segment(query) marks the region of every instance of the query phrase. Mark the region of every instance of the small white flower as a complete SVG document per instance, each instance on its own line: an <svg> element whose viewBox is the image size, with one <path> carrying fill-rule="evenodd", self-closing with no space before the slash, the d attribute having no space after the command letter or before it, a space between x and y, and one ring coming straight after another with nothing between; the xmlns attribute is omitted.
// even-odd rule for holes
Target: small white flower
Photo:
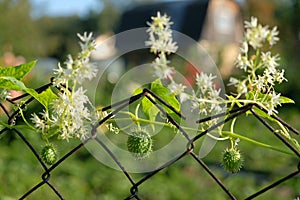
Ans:
<svg viewBox="0 0 300 200"><path fill-rule="evenodd" d="M185 86L182 84L178 84L174 82L172 83L167 87L170 89L171 93L176 94L174 95L178 95L182 93L183 93L186 87L187 86Z"/></svg>
<svg viewBox="0 0 300 200"><path fill-rule="evenodd" d="M245 81L242 81L233 77L230 77L229 81L228 86L233 86L237 88L238 95L239 94L246 94L248 91L248 89L245 83Z"/></svg>
<svg viewBox="0 0 300 200"><path fill-rule="evenodd" d="M274 74L274 70L271 68L267 68L264 72L263 77L266 82L267 83L273 86L274 84L275 86L275 77L273 76Z"/></svg>
<svg viewBox="0 0 300 200"><path fill-rule="evenodd" d="M173 68L168 66L169 61L166 58L165 54L161 53L155 60L153 63L155 71L156 78L157 77L161 79L172 79L173 74L174 74L173 70L174 70Z"/></svg>
<svg viewBox="0 0 300 200"><path fill-rule="evenodd" d="M212 99L216 99L220 98L220 95L221 89L215 90L217 89L214 89L210 91L210 95Z"/></svg>
<svg viewBox="0 0 300 200"><path fill-rule="evenodd" d="M208 89L213 88L214 82L213 84L213 79L214 79L217 77L212 75L213 74L208 74L201 72L201 73L196 75L196 83L198 87L203 89L203 93L204 92Z"/></svg>
<svg viewBox="0 0 300 200"><path fill-rule="evenodd" d="M240 51L245 54L249 53L248 52L248 44L245 40L242 44L241 48L240 46Z"/></svg>
<svg viewBox="0 0 300 200"><path fill-rule="evenodd" d="M261 39L262 43L263 42L267 39L268 34L269 36L270 31L268 26L262 26L261 24L256 28L259 30L257 30Z"/></svg>
<svg viewBox="0 0 300 200"><path fill-rule="evenodd" d="M275 79L279 84L283 82L283 81L287 81L287 80L284 76L285 69L284 71L284 69L280 71L280 70L277 71L275 75Z"/></svg>
<svg viewBox="0 0 300 200"><path fill-rule="evenodd" d="M160 53L167 54L174 53L178 50L177 43L173 42L172 35L172 31L170 28L172 22L170 22L170 18L165 14L166 15L161 16L160 12L157 12L157 16L150 19L152 19L152 23L146 23L150 26L147 30L148 33L149 31L149 40L145 42L145 46L150 46L151 53L152 52L156 54Z"/></svg>
<svg viewBox="0 0 300 200"><path fill-rule="evenodd" d="M235 62L237 68L239 68L245 71L246 71L248 67L251 68L252 68L252 62L248 60L249 59L245 56L241 56L243 55L239 54Z"/></svg>
<svg viewBox="0 0 300 200"><path fill-rule="evenodd" d="M64 63L65 68L63 68L59 63L58 68L59 69L54 69L54 74L56 74L55 80L55 84L58 86L61 84L67 85L65 84L70 83L77 83L77 81L80 85L86 79L90 80L95 77L97 73L97 69L95 68L93 64L90 63L90 61L89 57L91 53L96 47L96 45L92 37L92 33L89 34L85 33L82 35L78 34L79 39L80 37L81 42L79 42L79 43L81 47L81 52L79 52L75 60L71 55L68 55L67 59Z"/></svg>
<svg viewBox="0 0 300 200"><path fill-rule="evenodd" d="M280 59L278 54L274 56L271 55L271 52L265 52L267 53L261 52L261 57L262 61L264 64L265 65L269 68L274 68L274 69L278 66L279 66L278 62L276 62L280 60Z"/></svg>
<svg viewBox="0 0 300 200"><path fill-rule="evenodd" d="M246 94L248 91L248 89L244 81L241 81L237 87L237 92L240 94Z"/></svg>
<svg viewBox="0 0 300 200"><path fill-rule="evenodd" d="M240 81L236 78L232 77L229 78L229 83L226 85L231 86L237 86L238 85Z"/></svg>
<svg viewBox="0 0 300 200"><path fill-rule="evenodd" d="M279 38L276 36L279 34L279 30L278 32L276 25L269 33L267 37L267 40L271 46L272 46L277 43L278 40L279 42Z"/></svg>
<svg viewBox="0 0 300 200"><path fill-rule="evenodd" d="M263 76L258 75L258 79L254 80L253 81L253 85L257 87L256 88L259 90L257 91L264 92L266 91L265 77Z"/></svg>
<svg viewBox="0 0 300 200"><path fill-rule="evenodd" d="M83 32L85 33L82 35L78 33L77 35L82 42L85 43L90 43L92 40L93 34L90 32L87 36L87 32Z"/></svg>
<svg viewBox="0 0 300 200"><path fill-rule="evenodd" d="M273 31L270 31L268 26L263 26L257 22L257 18L251 17L251 21L249 22L246 21L245 24L246 31L245 34L245 39L251 47L252 45L253 49L256 49L262 47L263 43L268 40L271 45L271 43L273 44L278 39L275 37L278 33L277 34L276 29L273 29Z"/></svg>
<svg viewBox="0 0 300 200"><path fill-rule="evenodd" d="M220 95L221 89L216 89L215 85L214 80L216 77L211 74L207 74L202 72L201 73L196 75L196 84L198 88L197 92L196 93L192 99L191 97L192 103L192 109L193 111L196 107L199 111L200 116L210 116L219 113L220 111L224 111L222 104L223 98L220 97ZM200 126L207 126L207 127L217 122L210 121Z"/></svg>
<svg viewBox="0 0 300 200"><path fill-rule="evenodd" d="M45 121L39 118L36 114L37 113L33 113L31 119L31 120L33 123L35 128L40 129L43 133L44 131L46 126Z"/></svg>
<svg viewBox="0 0 300 200"><path fill-rule="evenodd" d="M250 22L246 21L245 22L245 28L256 28L258 23L258 22L257 18L252 16L251 19L251 21Z"/></svg>
<svg viewBox="0 0 300 200"><path fill-rule="evenodd" d="M61 132L60 137L63 139L67 139L75 137L76 138L84 138L87 132L86 124L90 124L92 118L94 118L92 113L88 110L88 106L92 106L82 87L80 87L75 91L61 94L59 98L53 103L53 118L57 120L54 121L59 128L60 126Z"/></svg>
<svg viewBox="0 0 300 200"><path fill-rule="evenodd" d="M269 103L268 101L266 106L268 110L268 114L271 115L274 113L278 113L278 111L276 109L277 106L280 105L281 105L280 100L280 95L282 94L278 93L277 95L275 91L271 91L273 92L269 94L269 95L271 99Z"/></svg>
<svg viewBox="0 0 300 200"><path fill-rule="evenodd" d="M165 13L162 17L160 13L161 12L157 12L157 16L153 16L151 17L152 21L152 23L146 23L150 26L148 30L151 32L153 32L164 29L169 29L170 27L170 26L174 23L170 21L170 17L168 17Z"/></svg>
<svg viewBox="0 0 300 200"><path fill-rule="evenodd" d="M173 68L169 67L161 68L157 66L154 66L155 70L155 74L158 78L163 79L172 79L174 73L173 69L174 70Z"/></svg>
<svg viewBox="0 0 300 200"><path fill-rule="evenodd" d="M272 102L275 108L277 105L281 105L280 102L280 98L281 94L280 93L276 94L275 91L273 91L272 96Z"/></svg>

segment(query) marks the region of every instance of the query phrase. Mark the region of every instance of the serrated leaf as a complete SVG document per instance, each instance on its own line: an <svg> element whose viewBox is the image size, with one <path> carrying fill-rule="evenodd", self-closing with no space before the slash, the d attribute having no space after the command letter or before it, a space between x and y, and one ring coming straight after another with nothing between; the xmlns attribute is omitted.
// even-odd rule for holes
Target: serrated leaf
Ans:
<svg viewBox="0 0 300 200"><path fill-rule="evenodd" d="M281 104L292 103L294 104L295 102L291 99L287 97L283 96L280 96L279 101Z"/></svg>
<svg viewBox="0 0 300 200"><path fill-rule="evenodd" d="M0 70L0 77L13 77L18 80L21 80L24 76L28 74L35 65L36 64L36 60L34 61L33 61L16 66L6 67L1 67Z"/></svg>

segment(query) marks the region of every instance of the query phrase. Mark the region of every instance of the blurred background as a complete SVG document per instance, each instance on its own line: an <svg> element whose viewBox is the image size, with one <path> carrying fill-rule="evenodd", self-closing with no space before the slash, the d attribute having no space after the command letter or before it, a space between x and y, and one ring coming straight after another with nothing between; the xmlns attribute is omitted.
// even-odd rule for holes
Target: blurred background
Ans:
<svg viewBox="0 0 300 200"><path fill-rule="evenodd" d="M274 47L273 52L281 54L280 67L285 69L288 82L281 85L278 89L283 95L295 100L296 105L288 105L280 109L280 116L299 130L300 111L299 53L300 45L300 0L197 0L159 0L52 0L0 0L0 66L10 66L37 59L38 63L33 72L26 81L32 88L48 82L52 69L56 67L58 62L63 62L68 54L76 54L79 49L76 33L93 32L99 44L112 35L129 29L146 26L146 22L159 10L168 14L174 22L173 28L189 36L200 43L215 61L225 82L231 74L240 73L232 67L237 55L243 32L243 20L249 20L251 16L256 16L262 24L277 26L280 32L280 42ZM122 199L129 194L130 183L121 172L106 167L90 156L86 149L81 149L78 153L69 159L53 172L52 181L66 199ZM244 198L260 188L294 170L297 159L271 151L247 144L240 144L245 157L245 166L241 173L234 175L226 174L220 167L219 163L221 152L227 144L218 144L215 149L205 160L239 198ZM156 176L141 187L140 191L142 199L224 199L224 193L192 159L186 158ZM19 138L8 134L0 135L0 199L17 199L40 180L42 170L36 160ZM293 199L300 196L300 180L299 175L257 199ZM237 124L237 130L247 130L245 134L278 146L282 145L259 124L254 120L240 120ZM120 64L107 77L107 83L113 85L124 68L140 62L135 55L128 54L125 62ZM101 63L110 58L118 45L117 41L106 48L97 51L92 58L95 62ZM28 199L39 199L47 196L47 199L57 199L48 187L42 187ZM79 141L70 141L65 147L57 143L61 156ZM37 149L41 148L40 139L32 133L25 135L35 144ZM141 175L136 174L137 179Z"/></svg>

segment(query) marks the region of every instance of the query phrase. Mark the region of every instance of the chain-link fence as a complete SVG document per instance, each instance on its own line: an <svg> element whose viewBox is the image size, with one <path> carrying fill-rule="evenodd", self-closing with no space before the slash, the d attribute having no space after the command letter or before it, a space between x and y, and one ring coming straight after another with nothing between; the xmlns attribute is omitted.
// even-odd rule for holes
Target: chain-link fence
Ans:
<svg viewBox="0 0 300 200"><path fill-rule="evenodd" d="M234 119L243 115L247 112L251 112L256 119L268 129L270 133L275 135L278 139L298 157L298 165L295 167L295 171L271 183L262 189L245 198L246 199L252 199L266 192L273 192L268 191L291 179L299 176L300 170L300 152L291 145L290 141L277 132L269 122L256 112L268 113L262 108L255 104L251 104L199 120L195 123L202 123L214 119L222 119L218 123L191 138L176 120L166 112L165 107L170 109L184 121L185 117L174 109L166 102L148 89L144 89L142 92L127 99L118 102L106 107L102 108L102 111L108 111L109 114L92 127L91 135L85 140L60 158L59 160L49 167L41 158L38 152L26 137L22 130L13 126L6 127L0 131L0 135L8 131L15 132L27 146L38 161L43 169L41 176L41 181L25 192L20 199L30 198L32 194L43 186L49 187L56 194L58 199L65 199L55 182L51 181L53 170L60 167L71 156L86 145L92 141L96 142L98 148L105 152L115 163L124 174L126 179L128 179L132 186L128 190L128 196L124 199L142 199L139 194L141 186L163 170L173 165L178 161L186 157L191 157L204 171L208 173L211 178L224 192L224 198L237 199L236 195L232 193L219 177L211 169L194 151L196 145L195 142L211 131ZM168 122L172 124L186 139L186 145L185 150L179 155L174 158L167 161L159 167L143 175L139 180L135 180L129 171L114 153L97 134L97 129L108 120L112 119L119 112L130 104L139 101L142 97L147 98L153 103L166 118ZM22 100L22 103L17 110L11 113L2 102L0 105L3 111L8 118L8 124L12 126L20 115L20 111L33 102L34 98L30 97L26 94L24 94L6 101L12 104L16 104ZM271 115L272 118L278 121L294 134L299 135L299 132L287 123L276 116ZM40 93L53 85L50 83L35 90ZM1 145L6 145L2 143Z"/></svg>

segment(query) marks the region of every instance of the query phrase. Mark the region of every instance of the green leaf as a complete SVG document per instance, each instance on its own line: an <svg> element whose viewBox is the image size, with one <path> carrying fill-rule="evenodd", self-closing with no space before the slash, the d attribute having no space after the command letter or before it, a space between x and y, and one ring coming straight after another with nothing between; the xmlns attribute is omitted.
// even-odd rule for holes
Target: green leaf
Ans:
<svg viewBox="0 0 300 200"><path fill-rule="evenodd" d="M32 61L21 65L8 67L0 68L0 88L3 88L8 90L12 90L23 91L29 94L42 104L46 109L48 109L51 102L57 98L56 94L54 94L50 88L46 90L39 94L34 90L26 87L22 81L21 83L21 79L29 73L35 65L37 61Z"/></svg>
<svg viewBox="0 0 300 200"><path fill-rule="evenodd" d="M50 89L52 88L47 88L46 90L41 93L37 93L35 90L28 88L27 87L26 92L32 96L44 106L47 111L49 107L52 102L56 99L57 99L57 95Z"/></svg>
<svg viewBox="0 0 300 200"><path fill-rule="evenodd" d="M34 66L36 63L36 61L32 61L32 62L27 63L19 65L20 66L5 67L1 67L0 70L0 88L2 88L10 90L24 91L26 90L26 86L20 81Z"/></svg>
<svg viewBox="0 0 300 200"><path fill-rule="evenodd" d="M48 109L51 102L57 98L57 95L53 93L51 89L49 88L41 93L40 94L38 93L34 90L25 86L23 82L20 81L13 77L0 77L0 88L3 88L9 90L23 91L27 93L33 97L38 101L47 109Z"/></svg>
<svg viewBox="0 0 300 200"><path fill-rule="evenodd" d="M0 88L7 89L7 90L11 90L24 91L26 90L26 86L20 81L13 77L7 76L0 76Z"/></svg>
<svg viewBox="0 0 300 200"><path fill-rule="evenodd" d="M159 109L147 98L145 96L142 100L142 108L145 115L150 121L155 121L156 117L159 112ZM152 129L154 130L154 125L152 125Z"/></svg>
<svg viewBox="0 0 300 200"><path fill-rule="evenodd" d="M151 85L151 91L167 102L169 104L178 111L180 111L180 104L175 95L176 94L171 93L169 89L163 86L160 80L161 79L156 79ZM172 111L167 108L167 113L170 113L174 111ZM159 103L162 105L160 102Z"/></svg>
<svg viewBox="0 0 300 200"><path fill-rule="evenodd" d="M175 110L180 111L180 104L175 95L176 94L171 93L169 89L163 86L160 79L157 79L153 82L152 82L150 90L166 102L175 109ZM161 102L157 101L159 104L163 106L167 113L173 117L174 118L178 120L180 119L178 115L176 114L171 110L163 104Z"/></svg>
<svg viewBox="0 0 300 200"><path fill-rule="evenodd" d="M295 102L291 99L287 97L281 96L280 97L279 101L281 104L292 103L294 104Z"/></svg>
<svg viewBox="0 0 300 200"><path fill-rule="evenodd" d="M35 65L36 64L36 60L34 61L33 61L16 66L6 67L1 67L0 70L0 77L13 77L18 80L21 80L24 76L28 74Z"/></svg>
<svg viewBox="0 0 300 200"><path fill-rule="evenodd" d="M180 111L180 104L175 95L176 94L171 93L169 89L167 87L163 86L160 80L161 79L156 79L155 81L151 83L150 91L151 89L151 91L162 99L175 109L175 110ZM156 117L159 112L159 110L148 98L144 97L141 99L142 109L146 117L151 121L155 121ZM162 103L153 97L152 98L152 99L164 108L166 112L176 120L179 121L180 117L170 109ZM141 93L143 89L139 88L134 91L134 95ZM154 129L153 125L152 128Z"/></svg>
<svg viewBox="0 0 300 200"><path fill-rule="evenodd" d="M159 112L159 109L147 98L146 97L142 97L141 103L142 107L142 109L146 117L151 121L155 121L156 117ZM140 94L143 90L142 88L138 88L134 91L134 95ZM154 124L151 124L153 131L155 130Z"/></svg>

